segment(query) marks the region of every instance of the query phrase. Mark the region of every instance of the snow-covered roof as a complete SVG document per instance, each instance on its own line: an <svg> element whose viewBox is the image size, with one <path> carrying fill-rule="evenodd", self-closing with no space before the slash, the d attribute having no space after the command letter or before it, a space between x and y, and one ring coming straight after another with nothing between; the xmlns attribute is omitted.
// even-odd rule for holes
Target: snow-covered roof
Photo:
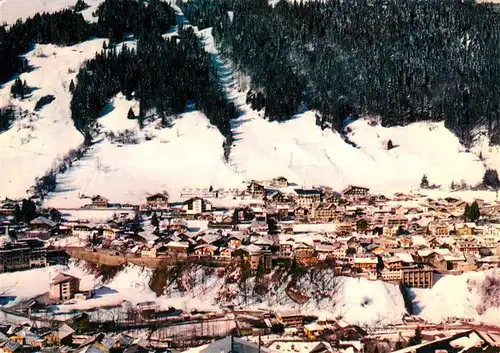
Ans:
<svg viewBox="0 0 500 353"><path fill-rule="evenodd" d="M189 246L190 245L185 242L172 241L167 244L166 243L166 247L171 247L184 248L188 248Z"/></svg>
<svg viewBox="0 0 500 353"><path fill-rule="evenodd" d="M414 261L413 257L410 253L404 252L399 252L394 254L402 261L406 263L413 263Z"/></svg>
<svg viewBox="0 0 500 353"><path fill-rule="evenodd" d="M446 261L466 261L466 260L465 256L461 253L459 254L444 255L443 258Z"/></svg>
<svg viewBox="0 0 500 353"><path fill-rule="evenodd" d="M204 248L209 249L213 251L217 250L217 247L213 245L209 244L202 244L197 246L196 245L195 250L196 250Z"/></svg>
<svg viewBox="0 0 500 353"><path fill-rule="evenodd" d="M435 251L431 249L419 249L421 250L417 250L417 254L422 257L426 257L434 253L435 253Z"/></svg>
<svg viewBox="0 0 500 353"><path fill-rule="evenodd" d="M378 258L376 257L357 257L355 258L354 259L354 263L365 264L378 264Z"/></svg>
<svg viewBox="0 0 500 353"><path fill-rule="evenodd" d="M65 273L59 273L59 274L55 276L52 280L51 284L55 285L56 284L64 282L68 280L74 279L78 279L78 280L80 279L76 277Z"/></svg>
<svg viewBox="0 0 500 353"><path fill-rule="evenodd" d="M253 244L252 244L245 246L241 246L240 249L250 254L259 254L263 251L262 250L260 247Z"/></svg>
<svg viewBox="0 0 500 353"><path fill-rule="evenodd" d="M50 219L46 217L40 216L31 221L30 224L31 225L40 225L44 224L49 226L52 227L56 226L56 223L54 222Z"/></svg>
<svg viewBox="0 0 500 353"><path fill-rule="evenodd" d="M274 244L274 241L272 239L265 237L261 237L252 242L257 245L269 245L269 246Z"/></svg>
<svg viewBox="0 0 500 353"><path fill-rule="evenodd" d="M211 353L232 352L236 351L236 346L238 346L239 350L249 353L259 353L259 346L253 343L236 337L229 336L209 344L194 348L189 349L183 352L186 353ZM260 351L264 352L268 351L265 348L261 347Z"/></svg>
<svg viewBox="0 0 500 353"><path fill-rule="evenodd" d="M75 332L73 328L66 324L62 324L58 329L57 331L57 335L61 340L71 335Z"/></svg>

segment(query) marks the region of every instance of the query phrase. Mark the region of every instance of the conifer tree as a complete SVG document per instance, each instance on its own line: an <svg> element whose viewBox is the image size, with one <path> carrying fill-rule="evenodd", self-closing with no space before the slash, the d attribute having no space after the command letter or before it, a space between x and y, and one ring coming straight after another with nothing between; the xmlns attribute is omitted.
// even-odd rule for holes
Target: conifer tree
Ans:
<svg viewBox="0 0 500 353"><path fill-rule="evenodd" d="M134 113L132 108L130 108L128 112L127 117L129 119L136 119L136 117Z"/></svg>
<svg viewBox="0 0 500 353"><path fill-rule="evenodd" d="M413 336L411 337L409 342L409 346L417 345L421 343L422 343L422 339L423 339L420 327L416 326L418 327L416 328Z"/></svg>
<svg viewBox="0 0 500 353"><path fill-rule="evenodd" d="M464 221L467 222L469 221L470 213L470 207L468 203L465 205L464 212Z"/></svg>
<svg viewBox="0 0 500 353"><path fill-rule="evenodd" d="M153 212L153 214L151 220L151 226L152 224L155 228L159 226L159 222L156 212Z"/></svg>
<svg viewBox="0 0 500 353"><path fill-rule="evenodd" d="M471 205L469 209L469 214L468 221L471 222L475 222L479 219L480 215L480 211L478 203L475 200Z"/></svg>
<svg viewBox="0 0 500 353"><path fill-rule="evenodd" d="M428 176L424 174L422 177L420 185L420 188L424 189L429 188L429 182L427 177Z"/></svg>
<svg viewBox="0 0 500 353"><path fill-rule="evenodd" d="M483 179L483 185L486 186L496 189L500 188L500 182L497 171L493 169L487 169L485 172Z"/></svg>

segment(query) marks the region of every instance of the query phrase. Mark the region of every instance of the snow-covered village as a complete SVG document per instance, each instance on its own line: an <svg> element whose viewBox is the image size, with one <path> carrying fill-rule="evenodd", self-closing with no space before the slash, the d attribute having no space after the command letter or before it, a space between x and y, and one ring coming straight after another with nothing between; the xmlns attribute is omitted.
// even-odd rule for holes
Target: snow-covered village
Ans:
<svg viewBox="0 0 500 353"><path fill-rule="evenodd" d="M0 0L0 293L0 353L430 353L500 353L500 60L500 6L498 1L282 0Z"/></svg>
<svg viewBox="0 0 500 353"><path fill-rule="evenodd" d="M304 189L281 176L268 181L250 181L241 189L190 188L182 190L183 201L171 200L166 192L152 193L140 204L118 204L102 195L85 197L86 204L76 208L40 208L26 200L5 200L0 209L2 217L1 280L3 320L7 321L5 335L15 347L77 346L104 351L115 349L179 349L213 342L217 346L230 343L226 337L234 337L240 344L264 351L331 351L364 352L379 349L386 351L409 344L418 334L420 342L478 340L498 348L500 308L500 284L498 277L500 258L500 203L475 199L470 203L454 197L432 198L424 193L432 191L425 176L419 193L397 193L390 197L371 193L367 187L350 186L339 192L320 186Z"/></svg>

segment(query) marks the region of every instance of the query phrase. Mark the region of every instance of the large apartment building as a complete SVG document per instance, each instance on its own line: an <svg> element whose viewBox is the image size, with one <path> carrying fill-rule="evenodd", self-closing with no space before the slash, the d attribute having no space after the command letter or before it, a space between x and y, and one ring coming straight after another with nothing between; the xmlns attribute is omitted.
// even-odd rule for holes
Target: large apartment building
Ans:
<svg viewBox="0 0 500 353"><path fill-rule="evenodd" d="M4 244L0 249L0 272L4 272L9 271L25 269L36 267L43 267L47 265L46 249L43 242L37 239L27 239L17 242Z"/></svg>

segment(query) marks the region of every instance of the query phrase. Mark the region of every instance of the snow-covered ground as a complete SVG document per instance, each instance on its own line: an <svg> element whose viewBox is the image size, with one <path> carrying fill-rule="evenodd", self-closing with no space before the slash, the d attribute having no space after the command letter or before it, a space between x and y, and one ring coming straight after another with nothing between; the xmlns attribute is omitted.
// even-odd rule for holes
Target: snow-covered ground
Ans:
<svg viewBox="0 0 500 353"><path fill-rule="evenodd" d="M241 288L236 284L228 284L229 273L224 273L224 269L204 269L199 267L183 272L176 284L170 286L162 296L157 297L148 286L153 270L131 265L122 268L114 278L103 284L101 279L89 274L82 264L76 265L72 262L69 267L55 266L0 275L0 287L2 295L15 296L16 300L8 305L48 292L51 278L61 271L81 278L81 290L96 288L97 297L86 301L78 301L57 306L57 312L63 313L73 310L85 310L107 305L120 305L125 299L134 305L140 302L152 300L161 308L166 309L171 306L185 310L220 310L221 305L230 303L243 308L277 310L294 310L323 318L342 319L350 323L368 326L379 326L400 323L406 312L402 295L397 286L380 281L341 277L335 278L328 269L311 277L307 275L300 279L297 286L301 288L303 294L313 297L306 303L300 305L293 302L285 292L286 282L271 281L268 289L263 296L250 295L246 300ZM473 319L478 322L500 325L500 304L498 300L486 308L479 308L485 301L480 288L488 276L499 276L499 272L487 271L454 276L449 275L440 279L432 289L411 289L415 314L430 322L441 322L449 318ZM253 280L250 278L248 285L249 295L253 291ZM492 292L494 297L500 293L498 288Z"/></svg>
<svg viewBox="0 0 500 353"><path fill-rule="evenodd" d="M0 90L0 106L11 104L20 109L29 112L26 116L16 121L11 128L0 135L0 198L9 197L22 197L30 186L34 184L34 179L41 176L54 165L56 159L65 155L69 150L78 146L83 142L83 137L76 129L71 118L70 105L71 95L68 89L71 80L75 78L80 66L84 61L93 57L102 47L104 39L96 39L69 47L59 47L52 45L38 45L25 56L35 69L28 73L24 73L19 77L26 81L28 86L35 88L31 96L22 100L10 98L10 87L13 81L5 84ZM36 101L46 95L53 95L55 100L42 108L38 113L34 111Z"/></svg>
<svg viewBox="0 0 500 353"><path fill-rule="evenodd" d="M217 129L210 124L204 115L196 111L183 114L174 120L172 128L164 128L149 126L141 132L137 125L137 121L127 119L127 111L136 104L128 101L120 95L111 102L112 108L98 120L104 126L103 131L112 131L116 133L127 129L131 130L138 140L137 144L113 143L108 137L93 145L82 160L78 161L70 171L58 178L59 183L58 188L48 201L48 204L60 207L71 207L89 200L79 200L79 194L92 195L100 194L115 202L126 202L143 203L147 194L165 191L177 197L184 186L201 187L207 188L211 185L230 187L242 186L242 179L230 170L223 160L223 137Z"/></svg>
<svg viewBox="0 0 500 353"><path fill-rule="evenodd" d="M19 19L25 19L29 17L33 17L36 13L49 12L56 12L73 6L76 4L76 0L2 0L0 3L0 23L13 24ZM96 21L96 18L91 15L104 0L86 0L86 2L90 7L83 11L82 14L86 20L92 22Z"/></svg>
<svg viewBox="0 0 500 353"><path fill-rule="evenodd" d="M412 289L411 293L414 298L414 306L415 314L430 322L441 322L449 318L455 317L462 318L468 318L489 324L500 325L500 284L495 287L490 288L490 294L486 298L481 290L482 286L485 282L486 277L495 278L500 283L500 273L497 269L484 272L471 272L456 276L445 276L438 280L431 290L423 289Z"/></svg>

